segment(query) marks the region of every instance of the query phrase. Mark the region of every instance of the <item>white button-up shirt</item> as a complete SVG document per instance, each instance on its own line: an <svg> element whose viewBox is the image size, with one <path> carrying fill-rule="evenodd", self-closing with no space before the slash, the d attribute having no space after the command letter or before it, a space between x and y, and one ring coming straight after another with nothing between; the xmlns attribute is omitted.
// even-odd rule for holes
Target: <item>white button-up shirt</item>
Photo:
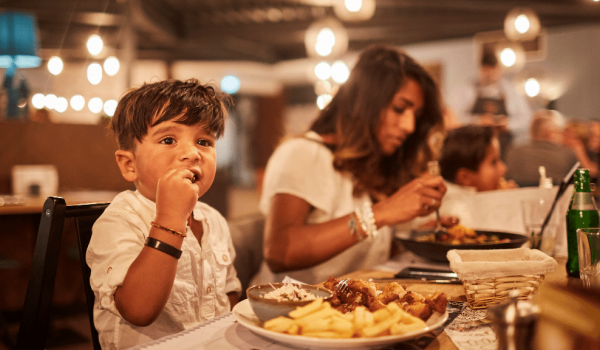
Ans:
<svg viewBox="0 0 600 350"><path fill-rule="evenodd" d="M103 349L122 349L146 342L187 329L199 323L230 311L230 305L227 292L241 292L241 286L232 263L235 258L235 253L226 221L216 210L198 201L193 211L194 220L202 221L204 232L200 244L189 227L181 249L183 253L178 263L174 284L167 303L157 320L147 327L139 327L131 324L122 318L115 305L114 296L117 287L121 286L131 264L137 257L143 246L156 213L156 204L135 191L126 191L117 195L93 227L93 234L87 251L86 260L91 269L91 286L95 294L94 321ZM144 291L139 291L139 297L144 299Z"/></svg>

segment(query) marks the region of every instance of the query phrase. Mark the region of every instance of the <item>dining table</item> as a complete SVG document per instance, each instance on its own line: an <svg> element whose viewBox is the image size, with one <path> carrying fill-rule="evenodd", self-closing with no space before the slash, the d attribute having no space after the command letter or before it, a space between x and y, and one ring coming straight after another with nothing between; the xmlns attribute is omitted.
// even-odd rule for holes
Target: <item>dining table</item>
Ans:
<svg viewBox="0 0 600 350"><path fill-rule="evenodd" d="M239 322L233 313L229 312L225 314L174 335L168 336L137 346L131 349L157 350L162 349L238 349L252 350L265 349L272 350L295 349L312 349L316 346L305 346L278 341L255 332ZM340 279L346 278L359 279L377 283L379 289L390 282L395 281L405 286L407 290L415 292L425 296L437 292L444 292L448 300L448 304L463 305L463 310L468 305L463 284L435 283L411 279L398 280L394 275L406 266L445 268L449 269L448 263L432 262L415 255L411 252L405 251L396 258L372 268L354 271L343 276L335 276ZM458 346L445 329L452 321L448 320L443 325L420 338L379 347L385 349L455 350L466 349L496 349L495 344L480 345L476 343L471 347L462 345ZM566 257L553 257L557 262L557 267L555 271L545 276L542 285L550 285L562 288L569 286L577 288L581 286L580 279L568 277L565 269ZM492 333L484 342L495 338ZM452 318L456 318L456 312Z"/></svg>

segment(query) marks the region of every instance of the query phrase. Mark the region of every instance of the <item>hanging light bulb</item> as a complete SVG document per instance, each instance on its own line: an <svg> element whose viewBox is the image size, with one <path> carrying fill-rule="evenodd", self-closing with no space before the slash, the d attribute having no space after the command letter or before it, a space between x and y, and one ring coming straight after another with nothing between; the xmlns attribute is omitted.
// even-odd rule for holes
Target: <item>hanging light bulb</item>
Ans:
<svg viewBox="0 0 600 350"><path fill-rule="evenodd" d="M305 36L305 44L307 52L310 57L334 57L345 53L348 47L348 36L346 31L340 22L335 19L330 17L313 23L307 30Z"/></svg>
<svg viewBox="0 0 600 350"><path fill-rule="evenodd" d="M375 11L375 0L335 0L333 8L335 13L337 17L344 21L362 21L370 19L373 15Z"/></svg>
<svg viewBox="0 0 600 350"><path fill-rule="evenodd" d="M105 101L103 109L106 115L110 117L113 117L117 107L118 103L116 100L112 99Z"/></svg>
<svg viewBox="0 0 600 350"><path fill-rule="evenodd" d="M61 73L63 69L63 62L61 58L57 56L53 56L49 59L47 67L50 73L54 75L57 75Z"/></svg>
<svg viewBox="0 0 600 350"><path fill-rule="evenodd" d="M501 65L503 66L505 71L510 73L514 73L519 71L525 66L526 60L525 52L521 44L516 42L510 42L506 41L506 42L498 44L495 49L497 57L499 57Z"/></svg>
<svg viewBox="0 0 600 350"><path fill-rule="evenodd" d="M57 100L57 96L53 94L47 94L45 97L45 108L51 110L55 108L56 100Z"/></svg>
<svg viewBox="0 0 600 350"><path fill-rule="evenodd" d="M106 59L103 64L104 71L105 71L107 75L112 76L116 75L119 70L120 66L119 60L115 57L111 56L107 58Z"/></svg>
<svg viewBox="0 0 600 350"><path fill-rule="evenodd" d="M87 48L90 54L94 56L98 55L102 50L103 48L103 42L100 36L95 34L92 34L88 39L87 44Z"/></svg>
<svg viewBox="0 0 600 350"><path fill-rule="evenodd" d="M324 62L319 62L316 66L315 64L314 72L316 77L321 80L326 80L330 78L331 76L331 68L329 64L329 63L322 61Z"/></svg>
<svg viewBox="0 0 600 350"><path fill-rule="evenodd" d="M530 97L536 97L540 92L540 85L537 79L533 78L529 78L525 83L525 88L526 94Z"/></svg>
<svg viewBox="0 0 600 350"><path fill-rule="evenodd" d="M517 60L515 51L512 48L508 47L502 50L500 54L500 59L502 64L506 67L513 67Z"/></svg>
<svg viewBox="0 0 600 350"><path fill-rule="evenodd" d="M345 62L340 60L335 62L334 62L331 68L331 74L332 78L335 82L339 84L343 84L348 78L350 73L348 68Z"/></svg>
<svg viewBox="0 0 600 350"><path fill-rule="evenodd" d="M94 113L98 113L102 110L103 106L103 100L97 97L93 97L95 98L90 99L88 103L88 107L91 112Z"/></svg>
<svg viewBox="0 0 600 350"><path fill-rule="evenodd" d="M41 109L45 107L45 97L44 95L40 93L36 93L32 98L32 105L37 109Z"/></svg>
<svg viewBox="0 0 600 350"><path fill-rule="evenodd" d="M55 110L60 113L61 113L65 112L68 107L68 101L63 97L58 97L56 100L55 106Z"/></svg>
<svg viewBox="0 0 600 350"><path fill-rule="evenodd" d="M332 99L332 96L329 94L324 94L317 97L317 102L316 102L319 109L322 110L327 106Z"/></svg>
<svg viewBox="0 0 600 350"><path fill-rule="evenodd" d="M74 95L70 100L70 104L72 109L76 111L80 111L84 108L85 104L85 99L80 95Z"/></svg>
<svg viewBox="0 0 600 350"><path fill-rule="evenodd" d="M504 30L505 34L510 40L515 41L532 40L540 33L540 22L538 17L532 9L519 7L520 8L515 8L508 13L505 19L504 26Z"/></svg>
<svg viewBox="0 0 600 350"><path fill-rule="evenodd" d="M91 63L88 67L87 72L87 76L88 80L92 85L96 85L100 83L102 79L102 67L97 63Z"/></svg>

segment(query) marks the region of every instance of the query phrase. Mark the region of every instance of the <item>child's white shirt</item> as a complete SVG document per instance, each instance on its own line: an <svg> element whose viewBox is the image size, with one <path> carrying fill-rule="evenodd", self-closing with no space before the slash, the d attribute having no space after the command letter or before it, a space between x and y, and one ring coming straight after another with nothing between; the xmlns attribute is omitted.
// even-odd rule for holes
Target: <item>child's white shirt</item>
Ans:
<svg viewBox="0 0 600 350"><path fill-rule="evenodd" d="M215 209L198 201L193 210L194 219L202 222L204 232L200 245L189 226L181 248L183 252L178 262L176 275L173 287L166 305L156 321L146 327L139 327L131 324L122 318L115 306L114 293L122 283L132 262L136 259L143 246L156 213L156 204L135 191L126 191L117 195L93 227L93 234L87 252L86 260L92 271L90 280L95 296L94 321L103 349L121 349L150 341L188 328L229 311L230 305L227 292L241 292L241 284L237 277L233 264L235 253L226 221ZM144 299L144 292L140 291L139 297Z"/></svg>

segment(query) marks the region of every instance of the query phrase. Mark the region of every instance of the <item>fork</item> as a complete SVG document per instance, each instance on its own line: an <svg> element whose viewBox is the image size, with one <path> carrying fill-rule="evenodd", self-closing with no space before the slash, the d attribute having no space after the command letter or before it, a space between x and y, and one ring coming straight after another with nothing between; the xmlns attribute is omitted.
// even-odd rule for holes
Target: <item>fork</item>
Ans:
<svg viewBox="0 0 600 350"><path fill-rule="evenodd" d="M343 279L339 281L335 288L335 292L338 294L340 294L348 292L348 285L349 279Z"/></svg>

